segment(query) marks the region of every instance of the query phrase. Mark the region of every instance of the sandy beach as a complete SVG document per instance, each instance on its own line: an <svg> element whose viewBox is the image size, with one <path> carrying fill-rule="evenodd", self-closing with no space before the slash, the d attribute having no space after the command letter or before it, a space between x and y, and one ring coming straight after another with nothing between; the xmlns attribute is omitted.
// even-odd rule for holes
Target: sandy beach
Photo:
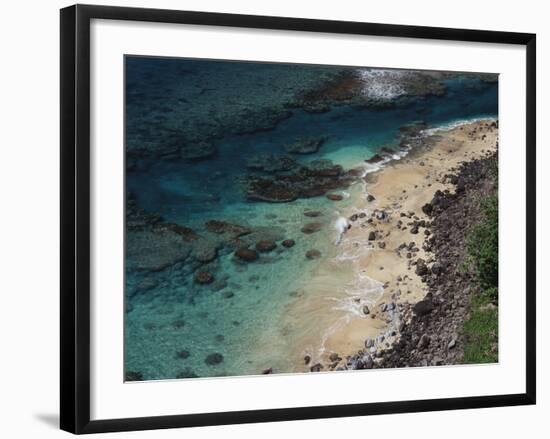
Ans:
<svg viewBox="0 0 550 439"><path fill-rule="evenodd" d="M414 304L423 299L428 290L415 270L416 260L423 259L427 266L433 262L433 256L423 250L423 243L429 233L422 225L430 219L422 210L422 206L431 201L437 190L451 190L452 186L446 177L463 162L482 157L497 147L498 131L493 120L487 119L426 131L423 141L400 160L392 160L379 169L366 175L361 190L352 191L353 208L343 213L349 220L352 226L336 248L334 256L318 267L307 286L289 310L289 319L295 321L300 316L316 315L316 319L328 326L318 346L319 333L313 330L302 332L310 334L311 339L304 338L297 343L297 350L291 353L296 362L298 371L310 370L315 364L317 370L334 370L345 363L345 358L364 348L367 340L372 339L367 347L373 352L388 348L398 336L404 322L399 314L399 304ZM335 304L348 304L345 310Z"/></svg>

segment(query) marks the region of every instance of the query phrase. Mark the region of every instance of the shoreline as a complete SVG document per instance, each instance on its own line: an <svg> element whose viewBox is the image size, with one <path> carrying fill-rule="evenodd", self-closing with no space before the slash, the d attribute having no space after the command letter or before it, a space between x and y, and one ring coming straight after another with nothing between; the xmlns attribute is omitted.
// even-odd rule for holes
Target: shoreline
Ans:
<svg viewBox="0 0 550 439"><path fill-rule="evenodd" d="M291 203L276 204L267 203L245 222L233 217L215 216L205 223L206 231L175 219L174 223L166 222L159 215L142 213L134 202L129 211L128 226L135 235L132 262L144 274L134 280L127 294L140 300L129 302L126 310L134 316L133 330L142 338L174 346L162 364L183 363L175 377L190 378L202 375L213 366L199 366L180 359L207 357L213 353L227 357L216 369L218 375L256 375L262 373L291 373L349 368L350 359L372 338L370 349L381 350L388 348L398 338L402 323L401 308L423 299L426 289L415 275L414 259L426 256L421 244L424 228L418 223L419 233L411 234L409 222L423 221L422 203L430 201L437 188L451 187L443 178L451 165L448 148L453 147L453 164L479 156L481 148L458 146L462 141L449 142L447 150L440 145L453 132L463 131L465 126L493 123L494 119L484 119L428 129L424 123L413 122L400 128L401 136L391 147L380 145L372 158L342 167L350 170L351 187L335 191L343 198L327 202L325 197L308 198ZM216 310L236 311L236 304L257 307L263 302L267 317L247 345L242 345L239 357L232 358L224 343L234 346L245 328L252 328L251 321L242 319L234 312L216 332L211 331L217 325L207 304L215 305ZM262 282L273 283L276 264L290 258L302 269L296 272L287 264L283 266L294 279L292 286L279 282L275 301L267 294L240 294L241 287L245 291L261 290ZM255 261L237 261L234 252L241 247L251 248L265 240L276 243L272 252L254 252ZM346 217L352 226L338 246L334 245L336 215ZM187 331L199 332L205 347L191 346L178 340ZM148 378L153 373L150 367L139 362L139 354L129 370L139 372ZM317 235L304 232L304 226L317 221L322 224ZM150 316L151 309L159 316L154 320L140 320L139 316ZM180 285L193 274L191 289ZM155 246L148 253L143 251L153 237ZM414 240L414 245L396 250L403 242L407 245ZM283 240L293 241L290 249L283 245ZM166 366L164 375L173 376L173 371ZM148 257L162 253L162 259ZM183 304L193 305L198 304L196 310ZM312 218L306 212L317 212ZM269 227L262 222L269 218ZM419 137L419 131L429 132Z"/></svg>
<svg viewBox="0 0 550 439"><path fill-rule="evenodd" d="M301 340L301 346L290 354L296 359L296 371L320 371L345 369L358 351L365 349L375 356L372 366L376 367L376 354L390 348L397 342L410 317L401 312L424 299L428 289L417 269L418 261L428 269L435 260L433 254L425 249L425 241L429 236L429 217L421 208L430 202L437 191L454 191L449 177L462 163L483 158L487 153L496 151L498 135L498 119L482 118L424 130L421 137L405 156L385 162L381 168L366 173L362 190L353 192L353 206L342 213L350 220L351 228L344 236L333 257L327 258L321 266L308 289L307 299L296 303L289 313L310 315L312 309L323 312L335 311L334 307L325 304L327 292L311 291L327 289L321 284L327 281L327 273L335 272L335 264L355 265L350 279L356 284L355 290L343 288L334 299L352 306L353 310L335 319L322 336L322 344L316 353L313 340ZM364 295L366 286L373 290Z"/></svg>

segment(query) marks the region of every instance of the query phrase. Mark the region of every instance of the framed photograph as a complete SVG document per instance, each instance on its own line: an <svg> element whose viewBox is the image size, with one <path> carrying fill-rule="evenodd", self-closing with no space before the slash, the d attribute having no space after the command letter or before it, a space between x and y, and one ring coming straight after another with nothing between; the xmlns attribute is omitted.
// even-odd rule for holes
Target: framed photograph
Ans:
<svg viewBox="0 0 550 439"><path fill-rule="evenodd" d="M86 433L535 404L535 38L533 34L211 13L76 5L61 10L61 428L74 433Z"/></svg>

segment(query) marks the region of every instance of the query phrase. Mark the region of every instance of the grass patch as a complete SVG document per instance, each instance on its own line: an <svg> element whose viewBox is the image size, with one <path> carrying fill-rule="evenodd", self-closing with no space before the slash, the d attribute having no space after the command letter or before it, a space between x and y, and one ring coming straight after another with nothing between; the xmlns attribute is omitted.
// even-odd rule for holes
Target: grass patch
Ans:
<svg viewBox="0 0 550 439"><path fill-rule="evenodd" d="M492 298L498 293L487 290L480 294L474 296L470 305L471 307L469 318L465 321L463 330L465 339L464 356L464 362L477 364L484 363L493 363L498 362L498 308L494 303Z"/></svg>
<svg viewBox="0 0 550 439"><path fill-rule="evenodd" d="M464 363L493 363L498 361L498 200L496 196L490 196L482 202L482 220L472 230L467 241L468 259L469 263L476 275L481 291L473 296L470 305L470 311L468 319L464 323L463 331L465 339L464 358Z"/></svg>

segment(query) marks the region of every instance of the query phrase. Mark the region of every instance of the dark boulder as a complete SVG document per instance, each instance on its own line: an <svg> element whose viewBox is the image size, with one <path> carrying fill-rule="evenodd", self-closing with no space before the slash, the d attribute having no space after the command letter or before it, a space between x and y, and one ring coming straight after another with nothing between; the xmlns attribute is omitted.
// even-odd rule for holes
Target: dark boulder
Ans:
<svg viewBox="0 0 550 439"><path fill-rule="evenodd" d="M224 358L222 354L220 353L214 353L210 354L206 357L205 362L208 365L217 365L223 362Z"/></svg>
<svg viewBox="0 0 550 439"><path fill-rule="evenodd" d="M428 274L428 268L425 262L422 258L419 258L416 262L416 266L415 273L420 276L424 276L424 275Z"/></svg>
<svg viewBox="0 0 550 439"><path fill-rule="evenodd" d="M180 359L186 359L190 356L190 352L187 350L183 350L176 352L176 357Z"/></svg>
<svg viewBox="0 0 550 439"><path fill-rule="evenodd" d="M379 163L383 161L384 161L384 157L378 154L376 154L370 158L365 160L366 163L373 164Z"/></svg>
<svg viewBox="0 0 550 439"><path fill-rule="evenodd" d="M428 299L426 299L416 303L413 308L414 313L418 316L421 317L431 313L434 308L432 301Z"/></svg>
<svg viewBox="0 0 550 439"><path fill-rule="evenodd" d="M323 369L323 365L319 363L316 363L316 364L310 367L310 371L313 372L319 372Z"/></svg>
<svg viewBox="0 0 550 439"><path fill-rule="evenodd" d="M335 194L332 193L328 194L327 193L326 198L327 198L332 201L341 201L343 198L343 196L339 194Z"/></svg>
<svg viewBox="0 0 550 439"><path fill-rule="evenodd" d="M251 229L247 227L218 220L210 220L205 223L206 229L210 232L218 234L228 233L236 237L244 235L251 233Z"/></svg>
<svg viewBox="0 0 550 439"><path fill-rule="evenodd" d="M254 250L245 247L238 249L234 254L237 258L243 261L250 262L256 261L259 257L258 253Z"/></svg>
<svg viewBox="0 0 550 439"><path fill-rule="evenodd" d="M431 268L431 272L436 275L438 275L442 273L443 271L443 267L441 263L436 261L437 262L434 262Z"/></svg>
<svg viewBox="0 0 550 439"><path fill-rule="evenodd" d="M306 257L311 260L313 259L317 259L321 257L321 253L320 251L315 249L311 249L306 252Z"/></svg>
<svg viewBox="0 0 550 439"><path fill-rule="evenodd" d="M420 350L424 349L429 346L430 342L431 342L430 338L427 334L423 334L420 338L418 344L417 343L417 348Z"/></svg>
<svg viewBox="0 0 550 439"><path fill-rule="evenodd" d="M255 247L258 252L269 252L275 249L277 245L274 241L266 240L261 240L257 242Z"/></svg>
<svg viewBox="0 0 550 439"><path fill-rule="evenodd" d="M291 239L287 239L283 241L282 242L283 247L288 248L290 248L294 246L295 245L295 241Z"/></svg>

